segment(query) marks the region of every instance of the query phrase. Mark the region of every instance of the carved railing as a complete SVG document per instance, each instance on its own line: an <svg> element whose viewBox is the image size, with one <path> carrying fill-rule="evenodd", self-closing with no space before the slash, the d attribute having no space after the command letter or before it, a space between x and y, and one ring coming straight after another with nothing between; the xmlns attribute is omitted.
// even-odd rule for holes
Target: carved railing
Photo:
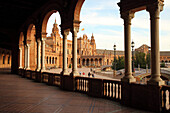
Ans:
<svg viewBox="0 0 170 113"><path fill-rule="evenodd" d="M75 78L76 82L76 91L86 93L89 95L99 97L104 97L120 101L121 99L121 83L122 82L113 80L99 79L93 78L81 77L77 77Z"/></svg>
<svg viewBox="0 0 170 113"><path fill-rule="evenodd" d="M76 80L76 90L80 92L87 93L89 89L88 83L90 78L82 77L77 77L75 78Z"/></svg>
<svg viewBox="0 0 170 113"><path fill-rule="evenodd" d="M162 86L161 91L161 98L162 102L161 100L162 108L162 112L164 113L165 112L170 113L170 86Z"/></svg>
<svg viewBox="0 0 170 113"><path fill-rule="evenodd" d="M121 100L121 82L120 81L110 80L103 80L103 92L104 90L103 95L104 97L109 98L116 100L119 100L117 101Z"/></svg>

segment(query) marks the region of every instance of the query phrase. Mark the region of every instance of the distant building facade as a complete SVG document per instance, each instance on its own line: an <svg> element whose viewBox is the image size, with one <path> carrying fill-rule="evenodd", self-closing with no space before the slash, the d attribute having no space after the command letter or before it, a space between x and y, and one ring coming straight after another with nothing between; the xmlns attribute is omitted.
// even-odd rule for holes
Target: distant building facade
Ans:
<svg viewBox="0 0 170 113"><path fill-rule="evenodd" d="M160 51L160 62L170 63L170 51ZM136 49L134 50L136 51L145 53L147 55L149 52L150 54L150 47L148 45L144 44L143 45Z"/></svg>
<svg viewBox="0 0 170 113"><path fill-rule="evenodd" d="M78 67L99 67L103 65L112 65L112 64L114 57L114 51L112 50L106 50L96 49L96 43L94 37L92 33L91 39L88 39L87 35L85 34L84 33L83 37L79 37L77 40L77 62ZM46 58L46 67L51 67L53 66L61 68L62 66L63 57L62 53L63 49L63 40L60 36L58 26L56 22L53 25L51 36L47 38L45 42L46 42L45 56ZM72 42L71 40L67 40L67 60L68 68L72 63ZM116 51L116 57L120 57L124 56L124 52L122 51Z"/></svg>

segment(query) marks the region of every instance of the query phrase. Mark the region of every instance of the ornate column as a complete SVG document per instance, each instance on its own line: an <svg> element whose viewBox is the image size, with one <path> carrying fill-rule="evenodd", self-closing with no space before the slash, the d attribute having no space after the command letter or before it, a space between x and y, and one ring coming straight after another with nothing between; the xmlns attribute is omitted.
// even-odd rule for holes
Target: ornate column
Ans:
<svg viewBox="0 0 170 113"><path fill-rule="evenodd" d="M125 75L122 79L123 82L129 82L127 83L135 82L136 80L132 75L132 70L131 66L132 68L131 61L131 19L134 18L134 13L129 11L127 12L122 12L121 14L121 18L124 19L124 33L125 47L124 45L125 49Z"/></svg>
<svg viewBox="0 0 170 113"><path fill-rule="evenodd" d="M28 68L27 67L27 47L28 46L24 45L24 51L25 49L24 54L24 69Z"/></svg>
<svg viewBox="0 0 170 113"><path fill-rule="evenodd" d="M151 78L148 82L148 84L155 85L159 85L157 86L163 85L166 83L159 77L161 76L160 71L160 59L159 42L159 17L160 13L163 9L163 6L164 4L160 2L147 6L147 10L150 14L151 32Z"/></svg>
<svg viewBox="0 0 170 113"><path fill-rule="evenodd" d="M77 34L79 30L79 28L78 27L74 27L72 32L72 36L73 40L72 38L73 44L72 45L72 49L73 53L72 51L73 60L72 73L73 76L79 75L78 71L77 70Z"/></svg>
<svg viewBox="0 0 170 113"><path fill-rule="evenodd" d="M31 40L27 40L26 43L26 49L27 47L26 53L27 57L26 55L26 62L27 66L26 64L26 70L30 70L30 48Z"/></svg>
<svg viewBox="0 0 170 113"><path fill-rule="evenodd" d="M68 30L64 30L63 35L62 33L63 37L63 73L62 71L63 75L67 75L68 74L67 65L67 36L68 36L70 31Z"/></svg>
<svg viewBox="0 0 170 113"><path fill-rule="evenodd" d="M36 71L40 71L41 68L40 63L41 62L40 59L40 55L41 43L40 39L37 39L37 67Z"/></svg>
<svg viewBox="0 0 170 113"><path fill-rule="evenodd" d="M41 71L42 73L45 69L45 42L47 33L42 33L41 46Z"/></svg>
<svg viewBox="0 0 170 113"><path fill-rule="evenodd" d="M24 68L22 66L22 47L19 48L20 55L19 59L20 58L19 62L20 60L19 67L20 69Z"/></svg>
<svg viewBox="0 0 170 113"><path fill-rule="evenodd" d="M30 70L30 44L27 44L27 65L26 69L29 70Z"/></svg>

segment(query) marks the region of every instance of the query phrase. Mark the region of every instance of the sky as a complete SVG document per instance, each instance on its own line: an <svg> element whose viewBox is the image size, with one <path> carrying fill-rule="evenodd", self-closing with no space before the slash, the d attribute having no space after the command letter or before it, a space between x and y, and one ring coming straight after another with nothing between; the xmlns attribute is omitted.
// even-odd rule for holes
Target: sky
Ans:
<svg viewBox="0 0 170 113"><path fill-rule="evenodd" d="M124 50L124 32L123 19L120 18L120 13L119 9L120 9L117 4L121 0L106 0L94 0L85 0L85 1L82 7L80 15L80 21L82 21L80 25L80 29L78 35L78 37L83 36L83 33L87 35L89 39L91 39L92 32L95 38L96 44L96 48L99 49L104 49L113 50L113 45L116 44L117 48L117 50ZM135 13L135 17L132 19L131 34L131 38L135 43L135 48L139 47L143 44L148 44L146 45L150 46L150 18L149 14L150 13L145 10L138 12ZM164 9L160 14L160 50L163 51L170 51L170 0L165 0L164 3ZM56 18L56 20L58 25L62 24L61 23L60 17L59 13L53 13L49 19L47 26L47 30L48 36L50 36L52 29L53 24ZM71 40L72 34L71 36L71 32L67 38ZM86 29L82 32L81 30L82 28Z"/></svg>

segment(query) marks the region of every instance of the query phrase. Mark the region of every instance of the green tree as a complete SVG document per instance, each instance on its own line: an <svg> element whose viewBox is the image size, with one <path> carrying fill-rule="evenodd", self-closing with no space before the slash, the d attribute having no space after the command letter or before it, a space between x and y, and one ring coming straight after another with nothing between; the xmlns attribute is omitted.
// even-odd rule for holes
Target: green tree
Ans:
<svg viewBox="0 0 170 113"><path fill-rule="evenodd" d="M112 63L112 69L114 69L114 63L116 63L116 70L124 69L125 63L124 57L118 57L118 59L116 58L115 62Z"/></svg>
<svg viewBox="0 0 170 113"><path fill-rule="evenodd" d="M165 63L163 61L160 65L160 67L165 67Z"/></svg>
<svg viewBox="0 0 170 113"><path fill-rule="evenodd" d="M147 54L146 59L146 64L148 64L148 68L150 69L150 54L151 53Z"/></svg>
<svg viewBox="0 0 170 113"><path fill-rule="evenodd" d="M134 64L135 62L135 67L139 67L138 66L139 63L141 68L146 68L146 64L145 53L139 52L136 51L135 54L135 59Z"/></svg>

